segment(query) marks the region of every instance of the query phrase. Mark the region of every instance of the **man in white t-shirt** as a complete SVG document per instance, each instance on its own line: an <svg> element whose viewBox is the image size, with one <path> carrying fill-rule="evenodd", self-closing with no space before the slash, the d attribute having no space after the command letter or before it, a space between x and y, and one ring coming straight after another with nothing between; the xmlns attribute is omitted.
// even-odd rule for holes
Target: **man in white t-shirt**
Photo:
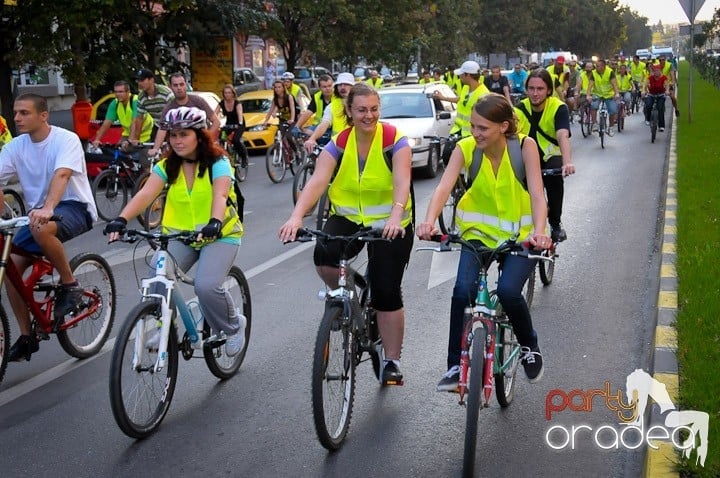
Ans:
<svg viewBox="0 0 720 478"><path fill-rule="evenodd" d="M42 254L54 265L60 277L61 286L55 298L54 316L56 327L61 323L66 315L74 311L82 296L83 290L74 277L68 262L62 242L89 230L97 216L97 212L88 178L82 145L77 135L67 130L48 124L48 107L45 98L35 94L22 94L14 102L14 117L19 135L0 150L0 184L5 185L12 177L17 177L22 188L29 211L30 225L20 228L14 238L13 244L32 253ZM10 350L8 361L30 360L30 355L39 349L37 337L32 335L29 311L23 299L9 282L5 280L9 300L19 325L21 335ZM30 266L28 258L13 254L12 259L21 274ZM4 207L4 197L0 194L0 212ZM51 221L52 216L62 217L61 221Z"/></svg>

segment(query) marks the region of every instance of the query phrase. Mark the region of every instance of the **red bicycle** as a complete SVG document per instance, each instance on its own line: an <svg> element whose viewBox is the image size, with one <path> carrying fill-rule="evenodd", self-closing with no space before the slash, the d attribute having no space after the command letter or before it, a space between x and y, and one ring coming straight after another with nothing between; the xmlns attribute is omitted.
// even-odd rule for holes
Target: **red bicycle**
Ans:
<svg viewBox="0 0 720 478"><path fill-rule="evenodd" d="M115 282L110 267L104 258L99 255L91 253L81 253L71 259L70 266L75 277L85 288L82 299L78 306L59 321L54 319L54 304L60 285L59 276L52 265L45 257L27 252L12 244L12 240L17 228L29 224L29 219L26 215L0 221L0 288L7 277L25 301L30 312L32 323L32 333L40 340L49 340L50 334L55 333L63 349L71 356L82 359L97 354L105 343L111 331L114 318L115 292ZM0 383L4 376L8 363L10 332L8 317L4 307L0 302ZM11 253L28 258L31 262L30 272L24 279L11 257Z"/></svg>

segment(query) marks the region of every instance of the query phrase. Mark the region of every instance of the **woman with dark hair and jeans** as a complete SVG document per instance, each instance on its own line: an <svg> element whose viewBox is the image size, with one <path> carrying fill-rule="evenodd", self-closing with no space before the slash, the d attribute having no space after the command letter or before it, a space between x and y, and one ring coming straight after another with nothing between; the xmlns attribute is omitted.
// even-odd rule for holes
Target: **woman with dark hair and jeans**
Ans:
<svg viewBox="0 0 720 478"><path fill-rule="evenodd" d="M460 173L471 166L475 149L483 150L483 159L476 178L458 203L456 219L463 239L493 248L518 233L518 241L528 241L534 248L546 249L552 244L546 233L546 209L537 146L531 138L517 134L515 118L512 105L501 95L491 93L479 99L471 113L471 136L460 140L452 153L449 163L430 201L424 223L418 224L417 233L421 239L429 240L431 235L440 233L435 223ZM522 294L522 289L537 262L524 257L508 255L502 259L502 269L497 288L497 295L510 320L523 352L521 360L529 380L534 383L543 375L543 362L528 306ZM438 391L456 391L458 384L464 309L472 304L477 292L477 280L480 266L474 254L467 248L462 248L456 280L451 301L450 326L447 362L448 370L437 385ZM521 142L522 158L526 174L527 188L515 176L506 143L516 140Z"/></svg>
<svg viewBox="0 0 720 478"><path fill-rule="evenodd" d="M169 156L157 163L144 186L130 201L115 220L108 223L104 231L109 237L109 242L116 241L126 228L127 222L149 206L168 185L162 220L163 232L198 231L197 242L188 245L175 241L170 244L169 251L182 271L187 271L197 262L194 287L204 317L214 332L222 331L228 336L225 346L227 356L235 356L244 348L246 319L241 313L240 304L234 304L232 297L223 290L222 284L235 260L243 233L243 227L235 208L236 200L232 184L234 176L231 164L224 151L215 144L206 128L206 113L197 107L179 107L168 112L160 126L169 131ZM157 344L159 333L149 339L149 348Z"/></svg>
<svg viewBox="0 0 720 478"><path fill-rule="evenodd" d="M280 229L279 236L282 241L294 240L306 212L312 209L326 189L332 206L324 231L333 235L350 235L365 227L381 228L389 242L379 241L368 244L369 270L373 293L373 305L377 312L379 331L383 341L384 355L381 376L382 383L401 383L400 358L404 332L404 314L401 284L413 243L410 188L411 176L411 150L406 136L394 131L391 166L386 163L383 140L387 126L379 123L380 99L376 90L364 83L358 83L351 88L346 100L347 121L350 127L337 135L326 145L317 160L315 171L303 190L289 219ZM338 244L319 244L315 246L314 259L318 274L329 287L337 288L338 268L341 251ZM337 139L344 133L349 132L339 166L340 152ZM355 251L356 256L362 248L361 242Z"/></svg>

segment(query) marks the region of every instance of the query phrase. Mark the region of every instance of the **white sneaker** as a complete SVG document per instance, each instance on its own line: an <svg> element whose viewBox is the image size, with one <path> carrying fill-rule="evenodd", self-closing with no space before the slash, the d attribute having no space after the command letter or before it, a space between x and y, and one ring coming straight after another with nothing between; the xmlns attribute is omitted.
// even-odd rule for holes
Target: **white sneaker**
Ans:
<svg viewBox="0 0 720 478"><path fill-rule="evenodd" d="M645 121L645 125L648 126L650 126L650 122L649 121Z"/></svg>
<svg viewBox="0 0 720 478"><path fill-rule="evenodd" d="M613 135L614 137L614 127L609 127L607 131L608 136L612 137Z"/></svg>
<svg viewBox="0 0 720 478"><path fill-rule="evenodd" d="M239 323L239 327L238 332L226 338L225 349L226 354L230 357L234 357L243 350L245 343L245 333L247 322L246 317L240 313L240 308L236 309L236 313Z"/></svg>
<svg viewBox="0 0 720 478"><path fill-rule="evenodd" d="M663 127L659 127L659 131L662 132L666 131L665 130L665 128Z"/></svg>

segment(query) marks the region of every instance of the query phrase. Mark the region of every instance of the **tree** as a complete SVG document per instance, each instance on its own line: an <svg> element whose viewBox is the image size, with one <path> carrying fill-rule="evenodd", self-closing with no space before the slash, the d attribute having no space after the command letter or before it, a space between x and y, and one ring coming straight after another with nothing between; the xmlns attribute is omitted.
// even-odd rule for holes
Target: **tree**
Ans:
<svg viewBox="0 0 720 478"><path fill-rule="evenodd" d="M623 23L625 27L625 41L622 46L627 55L631 55L640 48L649 48L652 41L652 32L651 28L647 26L647 18L642 16L626 7L620 10Z"/></svg>

